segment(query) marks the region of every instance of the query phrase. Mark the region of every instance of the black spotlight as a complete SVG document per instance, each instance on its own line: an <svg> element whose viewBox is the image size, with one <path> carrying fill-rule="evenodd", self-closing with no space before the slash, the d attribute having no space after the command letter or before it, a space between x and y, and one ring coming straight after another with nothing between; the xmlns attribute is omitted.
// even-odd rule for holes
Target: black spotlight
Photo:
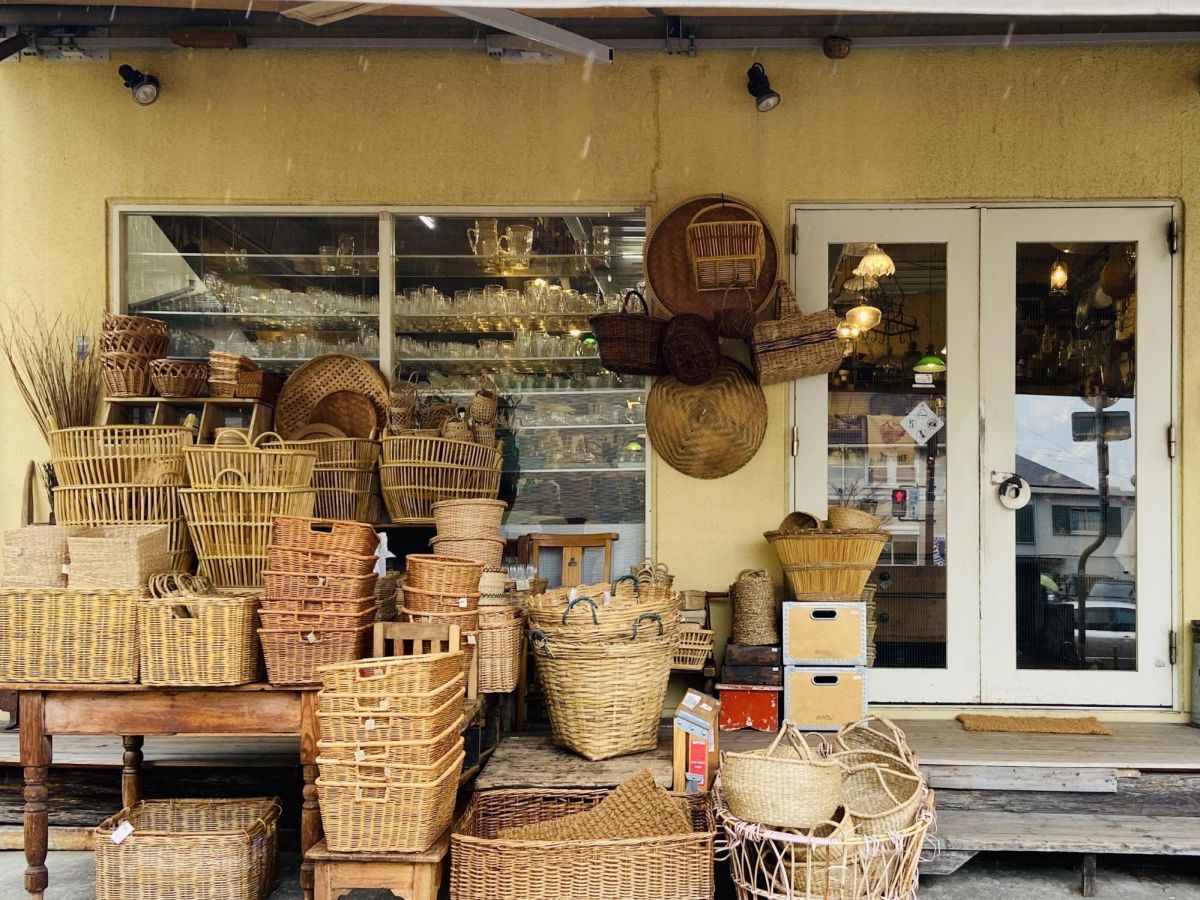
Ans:
<svg viewBox="0 0 1200 900"><path fill-rule="evenodd" d="M761 112L767 112L778 106L781 100L780 94L771 89L769 80L761 63L755 62L749 69L747 73L748 77L747 90L755 99L756 108Z"/></svg>
<svg viewBox="0 0 1200 900"><path fill-rule="evenodd" d="M134 100L140 105L147 106L152 104L158 99L160 88L159 80L154 76L144 73L128 65L123 65L118 68L118 73L123 80L126 87L130 89Z"/></svg>

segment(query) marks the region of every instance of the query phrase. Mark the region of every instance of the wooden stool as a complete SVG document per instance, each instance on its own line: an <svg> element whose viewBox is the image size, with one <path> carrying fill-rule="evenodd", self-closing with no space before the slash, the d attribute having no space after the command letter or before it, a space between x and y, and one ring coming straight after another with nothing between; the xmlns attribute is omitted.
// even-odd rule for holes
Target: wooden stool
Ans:
<svg viewBox="0 0 1200 900"><path fill-rule="evenodd" d="M314 864L314 900L337 900L357 888L389 890L393 896L402 900L436 900L443 876L443 868L450 844L450 829L447 829L433 846L421 853L353 852L338 853L329 850L324 838L305 854L305 860Z"/></svg>

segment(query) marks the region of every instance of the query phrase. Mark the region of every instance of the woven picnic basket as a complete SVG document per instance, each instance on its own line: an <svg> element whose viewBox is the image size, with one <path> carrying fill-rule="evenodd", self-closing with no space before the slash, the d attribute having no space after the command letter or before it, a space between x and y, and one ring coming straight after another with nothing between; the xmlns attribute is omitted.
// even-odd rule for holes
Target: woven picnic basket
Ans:
<svg viewBox="0 0 1200 900"><path fill-rule="evenodd" d="M601 362L606 369L619 374L642 375L662 375L668 373L662 353L662 344L667 322L652 315L644 294L634 289L626 293L619 312L599 314L591 317L589 321L598 345ZM632 311L630 302L635 297L641 307L641 314Z"/></svg>
<svg viewBox="0 0 1200 900"><path fill-rule="evenodd" d="M777 288L778 319L757 324L753 330L754 359L760 383L765 385L779 383L835 371L843 359L841 344L835 333L839 318L833 310L827 309L811 314L802 313L788 282L780 281Z"/></svg>
<svg viewBox="0 0 1200 900"><path fill-rule="evenodd" d="M59 486L95 486L125 484L164 485L184 483L183 451L193 443L193 431L185 426L139 425L108 425L75 427L51 431L49 437L50 452Z"/></svg>
<svg viewBox="0 0 1200 900"><path fill-rule="evenodd" d="M663 623L656 613L648 613L636 620L628 633L620 640L578 643L555 639L535 630L529 635L556 742L593 761L653 749L658 743L657 732L668 683L675 638L663 634Z"/></svg>
<svg viewBox="0 0 1200 900"><path fill-rule="evenodd" d="M524 639L524 623L521 608L518 604L485 607L480 610L477 654L479 661L479 690L483 693L509 693L515 689L519 680L521 659L525 648Z"/></svg>
<svg viewBox="0 0 1200 900"><path fill-rule="evenodd" d="M258 679L260 667L259 645L256 634L256 611L260 602L257 594L227 595L216 596L181 595L141 600L140 613L140 681L145 684L165 686L227 686L248 683Z"/></svg>
<svg viewBox="0 0 1200 900"><path fill-rule="evenodd" d="M722 782L732 813L742 819L775 827L810 828L831 818L843 803L842 766L838 761L813 750L794 723L786 721L768 747L756 750L723 753L721 763Z"/></svg>
<svg viewBox="0 0 1200 900"><path fill-rule="evenodd" d="M53 589L2 589L0 593L0 683L135 683L138 679L138 601L142 592L127 590L84 591Z"/></svg>
<svg viewBox="0 0 1200 900"><path fill-rule="evenodd" d="M451 839L450 900L617 900L711 900L714 891L713 856L714 826L706 794L684 797L692 822L692 831L653 837L593 840L526 840L500 837L501 833L517 827L546 823L595 809L611 792L604 790L561 790L538 788L476 791L454 828Z"/></svg>
<svg viewBox="0 0 1200 900"><path fill-rule="evenodd" d="M95 830L95 887L98 900L266 900L277 880L277 832L281 803L274 797L239 799L182 799L141 801L102 822ZM133 830L118 842L113 841L119 827L128 824Z"/></svg>
<svg viewBox="0 0 1200 900"><path fill-rule="evenodd" d="M151 381L160 396L170 398L187 398L203 396L207 388L209 371L206 363L171 359L155 359L150 364Z"/></svg>
<svg viewBox="0 0 1200 900"><path fill-rule="evenodd" d="M393 521L430 520L433 505L444 500L480 498L495 499L500 489L502 455L499 445L487 447L470 440L454 440L426 434L411 433L384 437L383 443L383 461L380 466L380 481L386 507Z"/></svg>

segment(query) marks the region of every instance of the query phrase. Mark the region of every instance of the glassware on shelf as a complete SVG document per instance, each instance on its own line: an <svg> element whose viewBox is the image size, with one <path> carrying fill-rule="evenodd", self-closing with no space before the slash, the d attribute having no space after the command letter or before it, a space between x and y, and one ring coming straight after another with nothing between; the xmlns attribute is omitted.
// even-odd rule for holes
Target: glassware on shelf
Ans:
<svg viewBox="0 0 1200 900"><path fill-rule="evenodd" d="M498 238L498 244L499 250L503 257L502 261L505 268L517 271L527 270L530 266L530 258L532 251L534 229L527 225L512 225L507 227L504 234Z"/></svg>
<svg viewBox="0 0 1200 900"><path fill-rule="evenodd" d="M338 268L337 251L337 247L333 245L320 245L318 249L320 273L328 275L336 274Z"/></svg>
<svg viewBox="0 0 1200 900"><path fill-rule="evenodd" d="M359 275L359 263L355 258L355 237L351 234L341 234L338 239L337 252L337 273L345 275Z"/></svg>

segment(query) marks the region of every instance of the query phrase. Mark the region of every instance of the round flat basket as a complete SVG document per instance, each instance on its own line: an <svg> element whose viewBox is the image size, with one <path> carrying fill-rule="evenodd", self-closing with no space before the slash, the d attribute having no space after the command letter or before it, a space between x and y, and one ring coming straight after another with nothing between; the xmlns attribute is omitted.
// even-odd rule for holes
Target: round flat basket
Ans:
<svg viewBox="0 0 1200 900"><path fill-rule="evenodd" d="M747 370L735 361L724 359L709 382L694 386L684 385L672 376L655 380L647 401L647 430L654 448L672 468L692 477L706 479L720 478L737 471L755 455L765 436L767 421L767 409L764 395Z"/></svg>
<svg viewBox="0 0 1200 900"><path fill-rule="evenodd" d="M664 215L655 225L646 242L645 271L650 288L660 304L673 314L693 313L715 323L722 337L748 337L756 316L771 300L779 273L778 249L773 231L765 218L742 201L722 195L702 195L685 201ZM744 290L698 290L687 251L687 229L694 221L752 221L756 218L762 224L764 241L762 261L757 280Z"/></svg>
<svg viewBox="0 0 1200 900"><path fill-rule="evenodd" d="M389 387L385 376L371 363L356 357L340 354L330 354L315 358L298 368L286 381L276 404L276 429L286 439L293 439L305 426L316 423L332 425L352 437L368 437L371 427L382 429L386 423L389 398ZM362 434L351 433L348 423L356 433L367 418L366 403L374 414L373 422ZM352 399L356 395L366 401Z"/></svg>

